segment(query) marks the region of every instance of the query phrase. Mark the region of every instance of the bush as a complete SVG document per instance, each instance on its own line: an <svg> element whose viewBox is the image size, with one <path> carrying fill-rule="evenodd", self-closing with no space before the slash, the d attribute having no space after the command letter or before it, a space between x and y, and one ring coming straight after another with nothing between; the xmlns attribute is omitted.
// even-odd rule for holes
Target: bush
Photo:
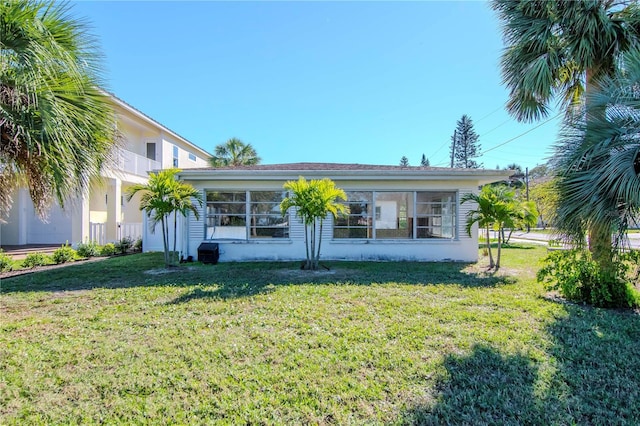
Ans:
<svg viewBox="0 0 640 426"><path fill-rule="evenodd" d="M589 252L577 250L552 251L544 261L545 265L537 272L537 280L544 283L547 290L558 290L562 296L569 300L586 303L600 307L630 307L637 306L640 302L640 294L634 287L631 281L637 279L637 267L631 273L631 265L637 265L640 255L637 251L621 254L613 263L612 272L602 270L597 262L592 259Z"/></svg>
<svg viewBox="0 0 640 426"><path fill-rule="evenodd" d="M43 266L51 263L51 258L45 254L41 252L37 252L33 253L29 253L22 262L22 266L25 268L33 268L39 266Z"/></svg>
<svg viewBox="0 0 640 426"><path fill-rule="evenodd" d="M100 248L100 256L110 256L114 255L116 251L116 246L112 243L108 243L106 244Z"/></svg>
<svg viewBox="0 0 640 426"><path fill-rule="evenodd" d="M0 250L0 272L7 272L12 270L14 262L13 261L12 256L11 256L7 254L1 249Z"/></svg>
<svg viewBox="0 0 640 426"><path fill-rule="evenodd" d="M142 252L142 240L143 239L140 238L136 239L133 245L133 251L138 252Z"/></svg>
<svg viewBox="0 0 640 426"><path fill-rule="evenodd" d="M95 241L89 241L87 242L78 244L77 250L77 255L84 258L88 258L98 256L100 253L100 249L98 245Z"/></svg>
<svg viewBox="0 0 640 426"><path fill-rule="evenodd" d="M57 264L61 264L74 261L76 258L76 252L68 243L55 250L52 256L53 261Z"/></svg>
<svg viewBox="0 0 640 426"><path fill-rule="evenodd" d="M119 253L124 254L128 252L133 245L133 241L131 237L124 237L119 241L115 243L115 248L117 253Z"/></svg>

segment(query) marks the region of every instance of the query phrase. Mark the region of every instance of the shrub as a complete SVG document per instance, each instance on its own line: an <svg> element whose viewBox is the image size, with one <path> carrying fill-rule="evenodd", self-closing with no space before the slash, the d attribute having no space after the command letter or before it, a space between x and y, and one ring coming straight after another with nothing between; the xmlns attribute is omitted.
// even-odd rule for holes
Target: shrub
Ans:
<svg viewBox="0 0 640 426"><path fill-rule="evenodd" d="M67 243L54 251L52 255L52 259L56 264L60 264L70 262L75 260L76 256L76 251Z"/></svg>
<svg viewBox="0 0 640 426"><path fill-rule="evenodd" d="M137 238L139 239L136 239L133 245L133 251L138 252L142 252L143 243L141 238Z"/></svg>
<svg viewBox="0 0 640 426"><path fill-rule="evenodd" d="M631 273L631 265L637 265L640 258L639 252L631 252L620 255L613 263L612 273L602 270L597 262L592 259L589 252L577 250L552 251L544 261L545 265L537 272L537 280L544 283L547 290L558 290L560 294L569 300L587 303L600 307L630 307L637 306L640 302L640 294L634 287L630 280L637 279L637 268Z"/></svg>
<svg viewBox="0 0 640 426"><path fill-rule="evenodd" d="M133 241L131 237L124 237L119 241L115 243L116 252L119 253L124 254L128 252L129 250L133 245Z"/></svg>
<svg viewBox="0 0 640 426"><path fill-rule="evenodd" d="M33 268L37 266L43 266L51 263L51 258L45 254L41 252L37 252L33 253L29 253L22 262L22 266L25 268Z"/></svg>
<svg viewBox="0 0 640 426"><path fill-rule="evenodd" d="M112 243L108 243L106 244L100 248L100 256L110 256L114 255L116 251L116 246Z"/></svg>
<svg viewBox="0 0 640 426"><path fill-rule="evenodd" d="M78 244L77 251L78 256L85 258L88 258L97 256L101 253L98 244L94 241L87 241L86 243L82 243Z"/></svg>
<svg viewBox="0 0 640 426"><path fill-rule="evenodd" d="M13 261L12 256L11 256L7 254L1 249L0 250L0 272L7 272L12 270L13 268Z"/></svg>

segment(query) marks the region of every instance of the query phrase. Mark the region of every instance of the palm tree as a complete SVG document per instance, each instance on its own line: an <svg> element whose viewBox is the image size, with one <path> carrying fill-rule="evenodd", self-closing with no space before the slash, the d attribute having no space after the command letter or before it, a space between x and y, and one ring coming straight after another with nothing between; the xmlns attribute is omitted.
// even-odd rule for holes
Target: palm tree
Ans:
<svg viewBox="0 0 640 426"><path fill-rule="evenodd" d="M583 227L597 224L617 234L613 246L618 249L626 240L626 231L640 216L640 117L640 94L637 89L640 78L640 49L635 49L628 52L623 59L624 69L619 69L610 77L603 78L600 82L600 91L589 96L588 100L595 110L605 110L606 113L567 122L562 132L553 167L572 173L560 173L556 179L556 185L564 198L558 209L556 220L575 240L581 241Z"/></svg>
<svg viewBox="0 0 640 426"><path fill-rule="evenodd" d="M193 203L194 199L202 206L203 201L201 192L197 190L190 185L177 180L176 175L181 171L177 169L167 169L154 173L150 173L149 180L146 184L137 184L127 189L127 200L130 201L138 192L142 192L140 204L140 210L144 210L151 221L153 232L160 222L162 229L165 266L174 266L176 263L177 226L177 217L178 213L186 217L189 212L193 212L195 218L199 220L199 211ZM171 214L173 214L173 251L169 251L169 223Z"/></svg>
<svg viewBox="0 0 640 426"><path fill-rule="evenodd" d="M491 249L490 234L490 230L495 220L495 215L491 198L487 194L486 192L490 186L485 186L480 194L466 193L461 199L461 204L468 202L472 202L476 203L476 208L467 212L466 227L466 232L471 238L471 231L474 224L477 223L479 227L485 229L486 233L486 241L490 264L488 265L491 270L495 265Z"/></svg>
<svg viewBox="0 0 640 426"><path fill-rule="evenodd" d="M226 143L216 146L214 156L210 158L210 162L213 167L222 167L248 165L252 165L259 164L261 160L254 148L250 144L246 144L236 138L231 138Z"/></svg>
<svg viewBox="0 0 640 426"><path fill-rule="evenodd" d="M585 134L591 133L590 124L597 116L604 116L604 109L591 103L592 96L584 95L597 93L605 78L613 75L622 54L640 42L640 9L635 1L586 0L578 1L532 1L494 0L492 6L503 22L504 37L507 47L502 58L502 68L503 80L511 92L506 109L520 121L533 121L547 116L552 99L558 99L570 118L576 112L586 113ZM606 223L588 221L590 248L594 258L602 265L609 264L612 256L611 245L611 230ZM594 158L580 165L584 171L591 170L596 162L604 162L607 158ZM561 204L571 202L564 191L559 199ZM561 170L560 173L572 173L572 170ZM571 230L559 228L573 236ZM583 237L574 241L580 243ZM574 146L580 147L583 141Z"/></svg>
<svg viewBox="0 0 640 426"><path fill-rule="evenodd" d="M525 226L535 224L538 217L534 202L520 201L516 199L514 190L504 185L485 185L479 194L467 193L461 198L461 203L472 201L476 203L477 209L467 212L466 229L467 233L470 237L472 226L476 223L486 229L487 239L487 247L490 260L489 268L499 269L501 260L501 247L504 242L504 229ZM498 231L497 254L495 264L492 256L489 232L491 228Z"/></svg>
<svg viewBox="0 0 640 426"><path fill-rule="evenodd" d="M0 213L7 212L12 205L11 194L21 184L27 185L37 212L43 217L54 198L63 208L70 196L87 190L92 179L98 176L104 163L109 160L114 140L114 115L106 96L98 87L101 73L95 41L88 36L85 24L70 18L68 5L52 1L28 0L0 1L0 130Z"/></svg>
<svg viewBox="0 0 640 426"><path fill-rule="evenodd" d="M279 206L284 216L290 208L295 207L296 213L302 220L305 225L305 237L306 259L303 269L317 270L319 266L319 261L322 238L323 221L330 213L334 218L341 214L348 213L348 207L338 202L338 200L347 201L346 193L341 189L335 187L335 183L329 179L307 181L304 177L300 177L298 181L288 181L282 186L292 194L284 199Z"/></svg>

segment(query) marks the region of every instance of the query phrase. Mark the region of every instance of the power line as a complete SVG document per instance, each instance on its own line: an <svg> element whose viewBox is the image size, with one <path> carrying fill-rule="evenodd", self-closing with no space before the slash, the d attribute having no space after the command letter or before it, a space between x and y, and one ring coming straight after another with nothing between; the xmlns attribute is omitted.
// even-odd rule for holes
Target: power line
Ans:
<svg viewBox="0 0 640 426"><path fill-rule="evenodd" d="M510 119L508 119L502 123L486 132L482 135L483 137L495 130L508 123L512 121L511 117Z"/></svg>
<svg viewBox="0 0 640 426"><path fill-rule="evenodd" d="M488 114L477 120L476 119L476 123L483 120L483 119L487 118L496 112L502 109L503 107L501 106L496 109Z"/></svg>
<svg viewBox="0 0 640 426"><path fill-rule="evenodd" d="M555 116L552 117L532 128L506 141L486 150L482 152L483 155L489 152L507 144L523 136L555 119L562 114L560 113Z"/></svg>

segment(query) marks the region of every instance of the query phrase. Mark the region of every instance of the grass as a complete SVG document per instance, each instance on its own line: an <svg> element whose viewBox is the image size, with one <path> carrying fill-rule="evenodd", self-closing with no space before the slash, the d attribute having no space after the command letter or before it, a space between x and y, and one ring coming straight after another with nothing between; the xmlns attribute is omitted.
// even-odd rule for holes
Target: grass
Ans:
<svg viewBox="0 0 640 426"><path fill-rule="evenodd" d="M1 280L0 329L0 424L104 423L335 424L640 424L640 317L634 312L604 310L551 301L533 278L546 248L513 244L503 252L503 272L497 276L485 274L477 265L450 263L407 263L345 262L327 263L331 270L311 273L291 263L224 263L213 266L194 264L168 271L162 269L162 255L145 253Z"/></svg>

